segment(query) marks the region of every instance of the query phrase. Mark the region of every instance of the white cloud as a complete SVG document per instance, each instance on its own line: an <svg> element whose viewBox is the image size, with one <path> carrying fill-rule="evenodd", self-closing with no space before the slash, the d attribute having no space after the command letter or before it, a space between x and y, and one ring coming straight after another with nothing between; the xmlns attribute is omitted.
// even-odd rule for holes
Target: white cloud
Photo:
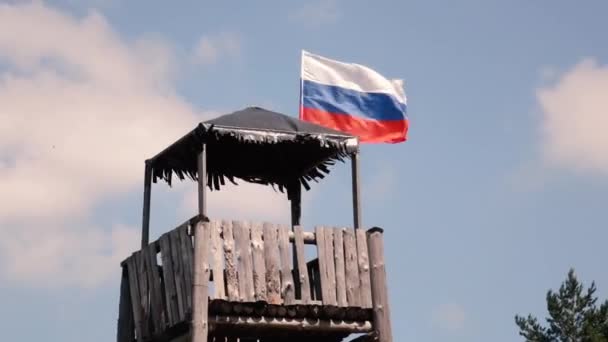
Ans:
<svg viewBox="0 0 608 342"><path fill-rule="evenodd" d="M608 134L604 131L608 124L608 70L608 66L599 64L592 59L585 59L564 74L554 83L538 90L537 96L542 112L543 154L546 160L553 164L560 165L574 169L595 172L608 175Z"/></svg>
<svg viewBox="0 0 608 342"><path fill-rule="evenodd" d="M433 316L433 321L439 328L447 330L455 331L463 329L466 322L466 313L463 307L459 305L455 304L444 304L435 309Z"/></svg>
<svg viewBox="0 0 608 342"><path fill-rule="evenodd" d="M340 11L337 0L319 0L307 3L290 14L289 18L294 21L299 23L307 27L315 28L336 22L340 17Z"/></svg>
<svg viewBox="0 0 608 342"><path fill-rule="evenodd" d="M198 112L176 94L172 79L175 63L171 46L160 39L150 37L129 42L118 35L101 14L94 11L83 17L76 17L39 3L0 4L0 179L0 277L5 280L40 286L65 285L93 287L117 276L118 262L138 247L139 229L117 224L112 227L103 227L93 219L103 213L94 213L92 209L106 201L116 199L132 190L140 191L144 159L151 156L192 128L199 121L210 115ZM274 209L269 196L256 194L258 202L270 205L256 207L262 212L271 213ZM225 197L222 205L231 206L231 198ZM242 206L256 204L246 200Z"/></svg>
<svg viewBox="0 0 608 342"><path fill-rule="evenodd" d="M193 59L195 63L203 65L211 65L217 63L221 60L234 58L239 56L241 48L241 42L240 38L237 34L230 32L224 32L214 35L205 35L200 38L194 49L193 55Z"/></svg>
<svg viewBox="0 0 608 342"><path fill-rule="evenodd" d="M215 219L231 219L247 220L259 222L267 221L275 223L282 223L286 224L290 223L290 203L287 198L286 194L273 190L272 187L249 183L242 181L237 181L238 185L236 186L230 183L226 184L220 191L208 191L208 216ZM195 185L188 190L181 207L183 214L187 216L198 211L197 203L198 199Z"/></svg>

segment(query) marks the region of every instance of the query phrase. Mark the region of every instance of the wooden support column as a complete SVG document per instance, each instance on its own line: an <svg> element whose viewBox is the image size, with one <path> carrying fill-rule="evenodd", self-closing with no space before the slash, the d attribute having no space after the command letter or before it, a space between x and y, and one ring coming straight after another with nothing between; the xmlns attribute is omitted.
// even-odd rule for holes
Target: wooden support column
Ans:
<svg viewBox="0 0 608 342"><path fill-rule="evenodd" d="M211 225L206 219L206 184L207 176L206 153L206 147L203 143L202 149L197 158L198 176L198 201L199 215L200 219L194 227L194 254L193 267L194 271L192 289L192 320L191 324L192 338L192 342L207 342L208 332L208 284L210 277L210 271L208 259L210 234Z"/></svg>
<svg viewBox="0 0 608 342"><path fill-rule="evenodd" d="M378 342L392 342L392 336L387 284L385 264L384 260L383 229L375 227L368 230L367 235L369 254L371 285L373 312L373 326L378 338Z"/></svg>
<svg viewBox="0 0 608 342"><path fill-rule="evenodd" d="M360 193L360 185L359 162L359 149L353 153L351 162L352 170L352 188L353 210L354 228L357 229L361 228L362 224L361 214Z"/></svg>
<svg viewBox="0 0 608 342"><path fill-rule="evenodd" d="M291 200L291 228L293 232L294 227L300 225L301 215L301 185L298 180L292 187Z"/></svg>
<svg viewBox="0 0 608 342"><path fill-rule="evenodd" d="M152 175L152 169L147 160L145 164L144 189L143 207L142 224L142 234L141 247L142 249L148 245L149 241L149 234L150 212L151 191Z"/></svg>
<svg viewBox="0 0 608 342"><path fill-rule="evenodd" d="M201 220L205 220L207 213L206 209L206 205L207 169L206 146L207 145L203 144L202 149L198 156L197 160L198 182L198 202L199 216Z"/></svg>
<svg viewBox="0 0 608 342"><path fill-rule="evenodd" d="M200 221L195 225L194 238L194 270L192 308L193 312L191 325L192 337L192 342L207 342L209 325L208 318L208 284L210 276L210 271L208 259L210 231L211 227L209 222Z"/></svg>

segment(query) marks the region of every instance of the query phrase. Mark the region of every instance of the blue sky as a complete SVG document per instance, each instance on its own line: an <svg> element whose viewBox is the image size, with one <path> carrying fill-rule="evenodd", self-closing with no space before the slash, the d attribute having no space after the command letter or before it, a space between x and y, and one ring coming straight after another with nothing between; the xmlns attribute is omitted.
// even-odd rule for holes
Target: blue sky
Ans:
<svg viewBox="0 0 608 342"><path fill-rule="evenodd" d="M0 231L5 236L0 244L0 319L6 340L80 341L105 341L114 339L118 305L119 261L138 246L143 162L200 120L255 104L297 116L301 49L345 61L367 65L390 78L404 78L410 119L409 142L396 145L364 145L362 152L364 225L384 227L393 328L396 341L519 341L513 315L533 313L544 317L544 295L549 288L557 288L571 266L586 283L596 280L601 298L608 298L608 274L605 269L608 218L603 207L608 191L608 141L603 132L608 116L608 48L605 43L607 3L603 1L379 1L241 2L179 2L99 0L79 2L70 0L51 2L0 1L0 104L0 159L1 190ZM349 165L337 165L332 176L305 195L303 225L351 223ZM211 216L285 220L288 206L284 198L256 186L211 195ZM170 190L161 185L154 188L152 233L154 238L192 215L194 184L187 183Z"/></svg>

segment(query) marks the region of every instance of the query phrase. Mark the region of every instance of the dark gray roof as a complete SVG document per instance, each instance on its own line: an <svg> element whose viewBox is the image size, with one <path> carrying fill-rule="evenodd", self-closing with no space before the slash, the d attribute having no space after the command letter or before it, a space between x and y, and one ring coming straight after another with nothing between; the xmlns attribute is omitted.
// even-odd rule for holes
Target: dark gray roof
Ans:
<svg viewBox="0 0 608 342"><path fill-rule="evenodd" d="M196 159L203 143L207 146L208 185L212 189L220 190L226 179L234 183L237 178L250 182L278 186L281 191L285 188L289 191L293 186L301 184L308 190L310 180L316 181L329 173L329 166L348 157L359 148L356 137L318 125L302 121L297 118L257 107L249 107L244 109L203 122L179 140L154 157L147 161L152 168L153 180L161 179L170 184L175 173L182 180L187 177L197 179Z"/></svg>

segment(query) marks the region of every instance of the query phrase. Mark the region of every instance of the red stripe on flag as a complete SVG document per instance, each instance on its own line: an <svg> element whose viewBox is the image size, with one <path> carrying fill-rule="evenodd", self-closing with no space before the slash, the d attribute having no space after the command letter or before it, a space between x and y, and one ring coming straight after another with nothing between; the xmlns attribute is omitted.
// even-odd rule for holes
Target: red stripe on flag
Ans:
<svg viewBox="0 0 608 342"><path fill-rule="evenodd" d="M408 124L408 120L389 121L369 120L342 114L331 113L316 109L300 107L300 119L357 136L362 143L395 143L402 142L407 140Z"/></svg>

